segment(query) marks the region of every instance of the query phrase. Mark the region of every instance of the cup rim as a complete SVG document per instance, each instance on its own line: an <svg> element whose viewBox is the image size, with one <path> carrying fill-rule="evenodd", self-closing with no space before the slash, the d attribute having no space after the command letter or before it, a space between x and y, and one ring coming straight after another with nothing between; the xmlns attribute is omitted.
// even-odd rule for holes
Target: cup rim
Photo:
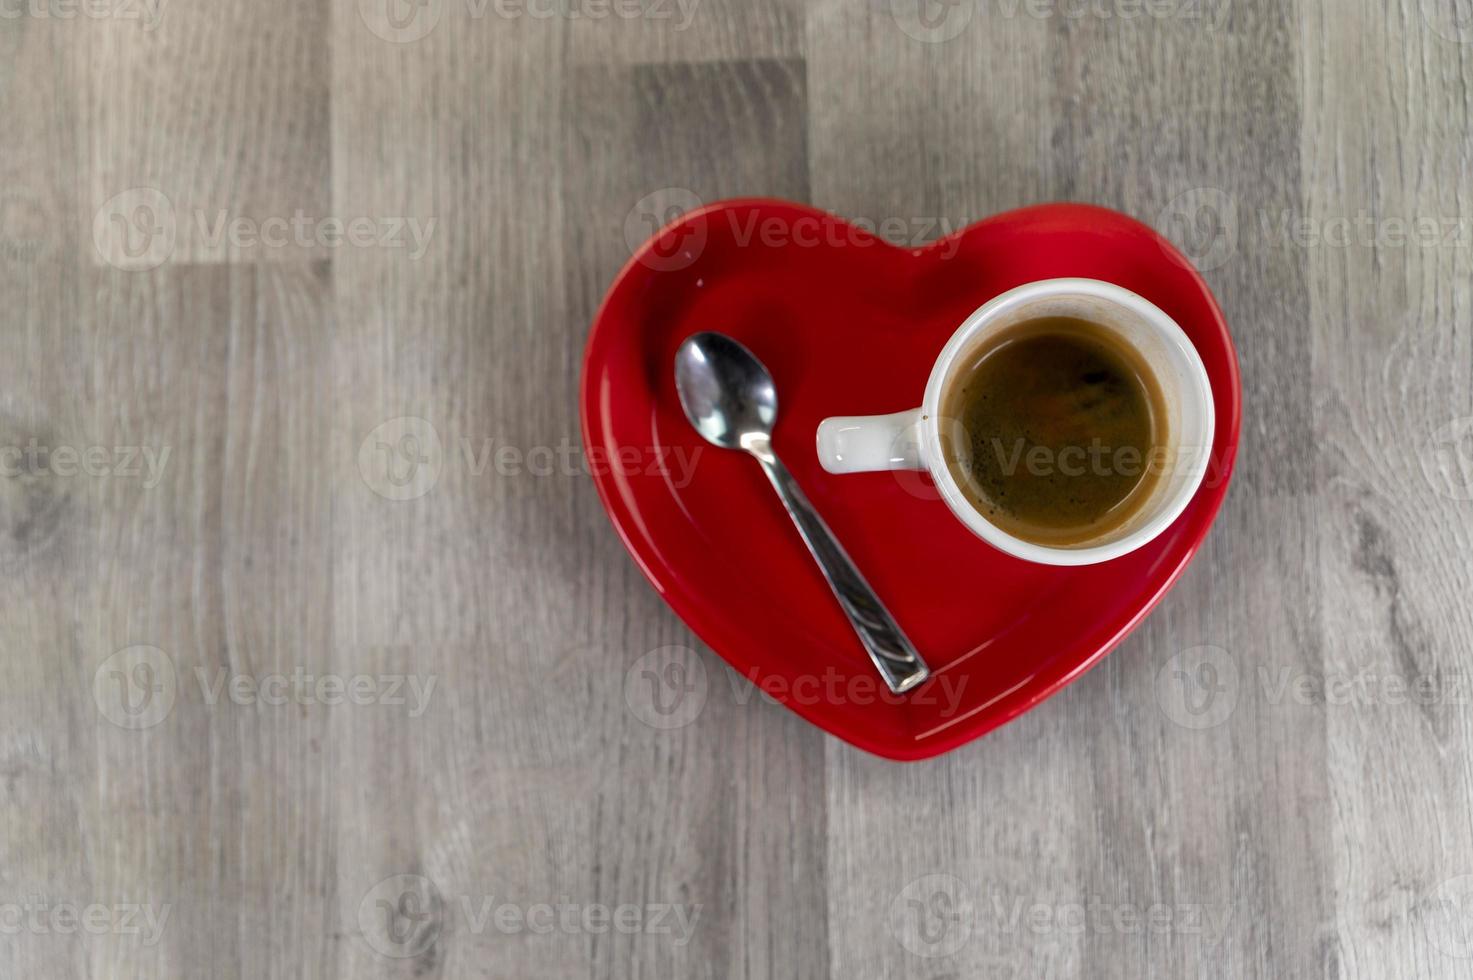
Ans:
<svg viewBox="0 0 1473 980"><path fill-rule="evenodd" d="M1185 354L1191 390L1205 402L1204 446L1213 445L1216 419L1215 402L1206 370L1194 345L1174 319L1144 297L1114 283L1088 278L1058 278L1029 282L1002 293L977 308L955 330L939 354L930 373L921 410L921 438L923 458L950 511L972 531L993 547L1024 560L1055 566L1078 566L1104 562L1132 552L1154 540L1180 516L1201 485L1207 466L1197 465L1195 474L1175 491L1156 515L1140 527L1116 541L1085 547L1058 547L1022 540L992 523L967 501L945 461L940 438L939 411L942 387L952 365L974 333L997 316L1024 303L1062 295L1082 295L1113 303L1141 316L1165 341Z"/></svg>

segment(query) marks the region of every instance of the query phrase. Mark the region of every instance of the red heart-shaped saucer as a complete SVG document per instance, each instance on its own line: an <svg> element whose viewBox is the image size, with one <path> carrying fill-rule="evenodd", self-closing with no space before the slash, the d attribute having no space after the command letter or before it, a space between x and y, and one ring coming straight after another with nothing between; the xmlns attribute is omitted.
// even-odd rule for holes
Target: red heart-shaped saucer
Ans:
<svg viewBox="0 0 1473 980"><path fill-rule="evenodd" d="M581 398L584 443L600 496L627 548L664 599L734 669L818 726L872 753L895 759L921 759L947 751L1022 713L1083 673L1137 624L1173 583L1205 536L1225 494L1238 440L1241 396L1235 351L1221 312L1201 277L1169 243L1147 226L1108 209L1076 204L1048 204L1000 214L918 250L896 248L833 215L772 199L715 203L680 217L645 244L620 273L595 319L586 349ZM1169 530L1138 552L1098 565L1070 568L1029 564L987 546L954 518L923 474L830 475L821 469L815 453L815 427L827 416L889 413L918 406L934 358L956 327L983 302L1021 283L1055 277L1095 278L1119 284L1151 300L1176 320L1196 345L1211 380L1217 420L1211 467L1195 498ZM725 331L749 347L773 373L780 401L774 447L933 670L930 681L901 698L887 693L812 559L754 459L706 444L685 419L674 388L673 360L681 340L700 330Z"/></svg>

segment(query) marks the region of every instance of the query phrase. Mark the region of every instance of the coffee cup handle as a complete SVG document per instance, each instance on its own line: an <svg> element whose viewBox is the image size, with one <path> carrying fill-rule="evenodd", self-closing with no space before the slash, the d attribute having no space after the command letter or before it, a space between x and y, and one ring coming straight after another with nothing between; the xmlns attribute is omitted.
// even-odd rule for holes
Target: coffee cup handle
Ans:
<svg viewBox="0 0 1473 980"><path fill-rule="evenodd" d="M917 408L887 415L829 417L818 425L816 440L819 461L827 472L836 474L896 470L923 470L927 468L922 456L921 426L924 420L921 409Z"/></svg>

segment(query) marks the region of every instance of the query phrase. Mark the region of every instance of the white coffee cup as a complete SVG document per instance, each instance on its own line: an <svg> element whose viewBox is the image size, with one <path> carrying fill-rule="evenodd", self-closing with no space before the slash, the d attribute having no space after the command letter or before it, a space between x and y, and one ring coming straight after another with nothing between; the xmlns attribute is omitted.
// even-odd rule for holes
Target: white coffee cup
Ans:
<svg viewBox="0 0 1473 980"><path fill-rule="evenodd" d="M920 407L888 415L826 418L817 429L817 452L824 470L835 474L889 470L923 470L929 472L946 504L963 524L994 547L1019 558L1048 565L1085 565L1109 560L1138 549L1159 535L1181 514L1198 488L1207 469L1214 433L1214 405L1208 377L1197 351L1180 327L1158 307L1127 289L1099 280L1068 278L1031 282L995 297L971 314L950 338L934 362ZM1097 537L1072 545L1046 545L1022 539L991 523L963 494L942 452L940 403L955 370L971 362L966 356L987 344L996 333L1030 319L1055 316L1075 317L1096 324L1138 353L1159 383L1165 404L1167 443L1159 457L1166 462L1149 495L1126 521Z"/></svg>

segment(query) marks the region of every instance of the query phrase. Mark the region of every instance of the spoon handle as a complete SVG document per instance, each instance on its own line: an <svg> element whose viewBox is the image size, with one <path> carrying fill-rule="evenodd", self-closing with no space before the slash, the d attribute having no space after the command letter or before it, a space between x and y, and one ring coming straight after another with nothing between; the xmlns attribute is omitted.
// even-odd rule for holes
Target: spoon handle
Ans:
<svg viewBox="0 0 1473 980"><path fill-rule="evenodd" d="M768 446L748 450L759 460L878 671L892 692L903 693L919 685L930 676L930 670L786 468Z"/></svg>

